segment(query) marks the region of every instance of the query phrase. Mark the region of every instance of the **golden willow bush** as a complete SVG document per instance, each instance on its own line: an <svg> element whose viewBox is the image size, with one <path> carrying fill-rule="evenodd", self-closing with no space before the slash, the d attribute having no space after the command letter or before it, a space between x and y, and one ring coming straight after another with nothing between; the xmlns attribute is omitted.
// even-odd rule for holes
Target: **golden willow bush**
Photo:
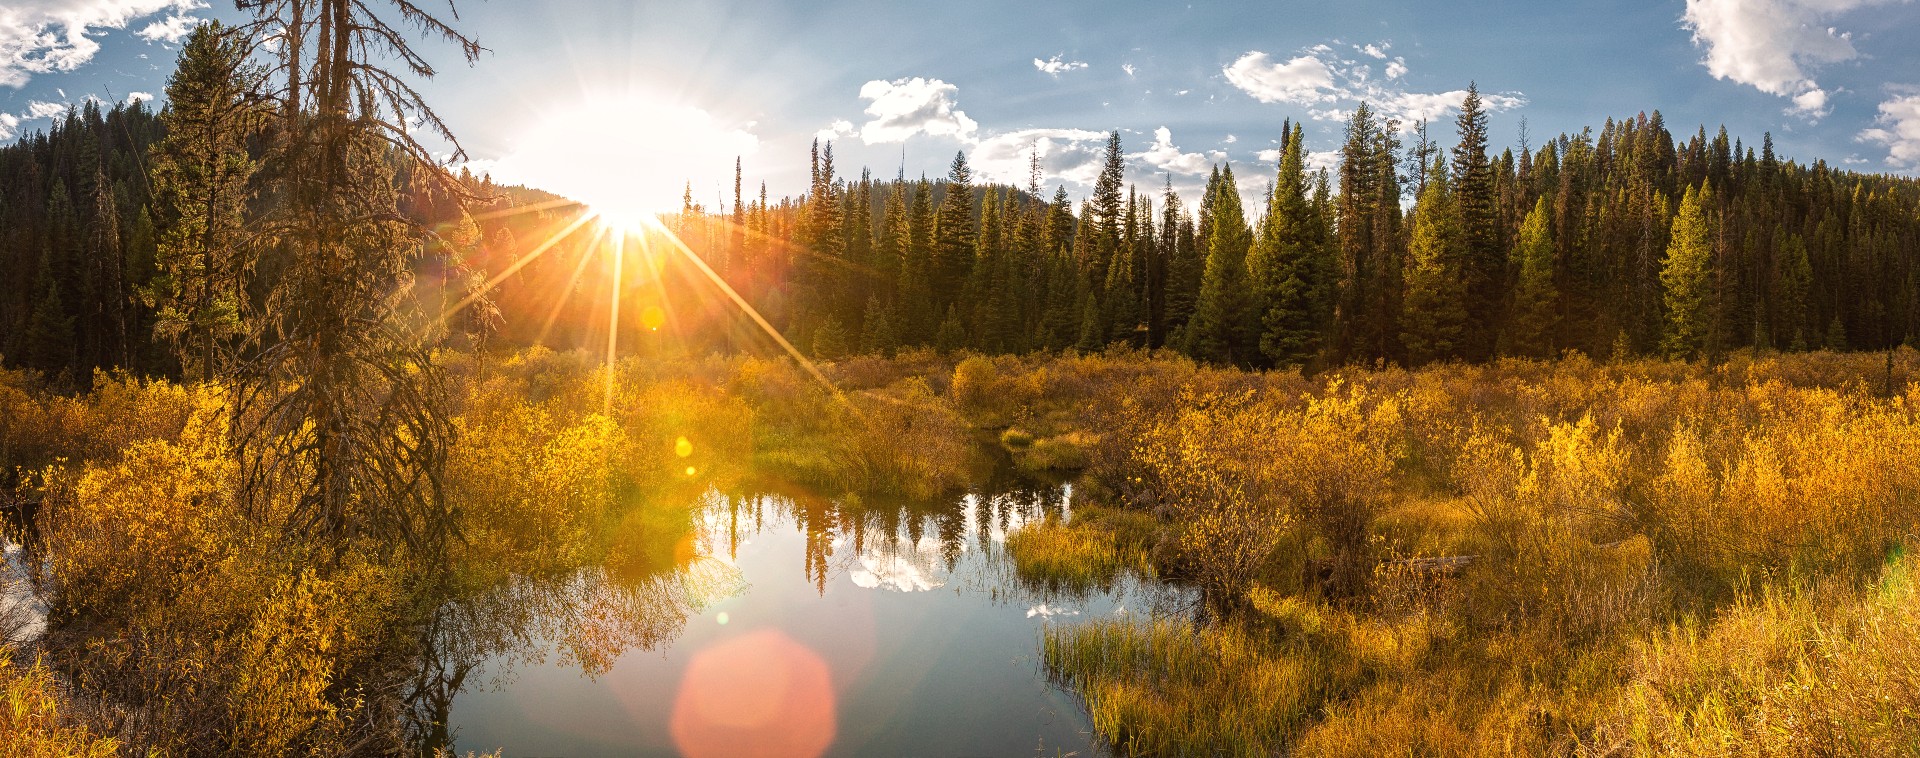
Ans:
<svg viewBox="0 0 1920 758"><path fill-rule="evenodd" d="M1330 556L1329 588L1337 594L1359 593L1371 566L1367 553L1371 526L1385 500L1385 480L1399 457L1402 415L1395 398L1375 399L1366 390L1333 383L1321 397L1305 397L1297 407L1248 393L1186 396L1179 404L1182 409L1151 424L1132 452L1142 474L1134 484L1153 491L1175 525L1180 554L1206 588L1230 595L1242 593L1286 544L1303 548L1317 541Z"/></svg>
<svg viewBox="0 0 1920 758"><path fill-rule="evenodd" d="M1901 656L1919 633L1901 556L1920 535L1920 356L1909 350L1888 354L1739 357L1717 366L1650 361L1598 364L1576 356L1560 361L1342 372L1306 384L1298 374L1219 375L1177 362L1121 379L1131 355L1095 375L1127 384L1089 392L1081 420L1114 420L1092 457L1101 495L1159 515L1164 570L1238 597L1223 616L1193 627L1117 622L1049 627L1042 645L1049 670L1087 697L1101 732L1130 754L1467 755L1632 754L1871 755L1911 753L1920 742L1914 677ZM1093 358L1028 363L1025 376L997 364L993 380L1009 387ZM1272 717L1219 725L1208 714L1245 712L1252 699L1273 704ZM1350 556L1363 581L1339 580L1341 556ZM1348 629L1338 644L1311 629ZM1307 583L1287 582L1304 563Z"/></svg>
<svg viewBox="0 0 1920 758"><path fill-rule="evenodd" d="M1471 755L1887 754L1920 745L1911 662L1920 630L1906 556L1920 532L1920 355L1739 356L1719 365L1568 360L1325 374L1239 372L1131 350L1101 355L857 358L824 367L833 388L786 361L720 358L617 362L534 349L514 356L447 356L458 436L447 473L461 533L440 581L368 544L321 556L269 529L289 503L239 505L222 391L106 374L82 397L50 395L29 373L0 372L0 449L15 496L41 499L33 581L51 605L50 632L0 672L1 725L27 738L27 754L144 752L282 755L405 750L396 679L420 670L422 657L480 655L536 634L566 640L563 655L593 669L627 646L657 644L733 578L683 556L700 494L758 472L848 491L931 496L966 484L978 440L1002 439L1033 467L1084 467L1071 522L1044 524L1009 547L1023 577L1070 586L1100 586L1123 571L1200 583L1214 597L1201 619L1050 625L1042 641L1047 670L1087 698L1099 731L1127 754ZM526 596L579 613L562 631L507 612Z"/></svg>

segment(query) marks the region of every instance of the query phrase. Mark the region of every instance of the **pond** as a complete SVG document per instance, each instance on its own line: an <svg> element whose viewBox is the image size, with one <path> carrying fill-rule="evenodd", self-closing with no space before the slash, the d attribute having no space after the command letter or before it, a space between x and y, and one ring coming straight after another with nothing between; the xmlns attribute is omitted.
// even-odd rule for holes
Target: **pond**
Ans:
<svg viewBox="0 0 1920 758"><path fill-rule="evenodd" d="M518 756L740 755L982 756L1103 754L1078 697L1049 683L1039 661L1038 636L1045 623L1099 616L1177 613L1192 603L1191 595L1176 587L1124 577L1111 587L1074 593L1033 586L1016 578L1003 544L1007 535L1040 518L1071 518L1073 488L1002 478L937 502L908 503L825 497L791 487L731 494L709 490L694 513L695 527L676 549L675 567L637 580L618 566L597 567L560 580L519 582L448 612L413 697L425 743ZM488 627L513 629L508 634L473 634Z"/></svg>

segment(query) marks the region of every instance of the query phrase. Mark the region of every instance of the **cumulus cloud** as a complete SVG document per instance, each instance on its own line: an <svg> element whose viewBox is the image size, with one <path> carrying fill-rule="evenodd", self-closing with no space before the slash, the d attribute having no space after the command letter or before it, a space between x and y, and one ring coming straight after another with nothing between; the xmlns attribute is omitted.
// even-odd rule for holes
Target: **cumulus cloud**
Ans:
<svg viewBox="0 0 1920 758"><path fill-rule="evenodd" d="M95 37L103 30L125 28L136 20L171 10L175 16L208 6L201 0L11 0L0 7L0 85L18 88L25 85L33 75L74 70L90 61L101 47Z"/></svg>
<svg viewBox="0 0 1920 758"><path fill-rule="evenodd" d="M1186 153L1181 151L1173 144L1170 129L1162 125L1154 131L1155 141L1148 149L1142 152L1128 155L1129 159L1136 159L1161 170L1184 175L1195 175L1208 172L1212 164L1209 156L1203 153Z"/></svg>
<svg viewBox="0 0 1920 758"><path fill-rule="evenodd" d="M128 93L126 100L128 103L151 101L154 99L154 95L150 93L138 91L133 91Z"/></svg>
<svg viewBox="0 0 1920 758"><path fill-rule="evenodd" d="M1307 105L1310 117L1320 120L1338 121L1350 118L1354 105L1364 101L1382 118L1398 119L1402 130L1410 130L1417 120L1434 121L1457 111L1467 93L1464 89L1437 93L1409 92L1399 83L1408 70L1403 58L1397 57L1387 63L1385 80L1374 80L1371 67L1358 60L1341 58L1334 47L1322 43L1306 49L1284 64L1275 64L1270 56L1260 51L1248 52L1223 70L1229 82L1261 102ZM1524 106L1527 102L1523 94L1481 92L1484 105L1488 111L1506 111ZM1391 43L1383 42L1352 48L1370 58L1385 59Z"/></svg>
<svg viewBox="0 0 1920 758"><path fill-rule="evenodd" d="M1033 128L1002 133L980 140L969 153L969 164L977 174L989 180L1024 185L1029 177L1031 155L1039 154L1044 180L1055 180L1082 185L1091 185L1100 170L1108 134L1093 130L1062 128Z"/></svg>
<svg viewBox="0 0 1920 758"><path fill-rule="evenodd" d="M1046 60L1034 58L1033 63L1037 70L1057 78L1060 74L1090 67L1086 62L1078 61L1063 60L1062 55L1055 55Z"/></svg>
<svg viewBox="0 0 1920 758"><path fill-rule="evenodd" d="M161 41L177 44L196 27L205 22L205 19L181 14L174 14L160 21L152 22L135 33L139 37L148 41Z"/></svg>
<svg viewBox="0 0 1920 758"><path fill-rule="evenodd" d="M866 144L900 142L919 134L954 137L964 141L972 141L979 125L956 107L957 87L941 80L913 77L890 81L874 80L864 84L858 93L861 98L870 101L864 112L873 118L860 127L860 136Z"/></svg>
<svg viewBox="0 0 1920 758"><path fill-rule="evenodd" d="M1228 81L1261 102L1306 105L1332 100L1332 96L1327 91L1333 87L1333 73L1320 58L1311 55L1302 55L1278 64L1265 52L1249 51L1224 69Z"/></svg>
<svg viewBox="0 0 1920 758"><path fill-rule="evenodd" d="M1697 46L1706 49L1702 63L1712 76L1752 86L1764 92L1794 99L1787 113L1813 118L1825 115L1826 95L1808 69L1857 58L1851 35L1827 24L1840 14L1865 6L1890 3L1899 0L1688 0L1682 21Z"/></svg>
<svg viewBox="0 0 1920 758"><path fill-rule="evenodd" d="M1828 92L1816 88L1795 96L1791 100L1793 105L1787 109L1788 113L1813 119L1817 119L1831 112L1827 106Z"/></svg>
<svg viewBox="0 0 1920 758"><path fill-rule="evenodd" d="M1875 126L1859 133L1857 139L1862 142L1883 145L1888 151L1887 164L1911 171L1920 171L1920 94L1906 94L1896 96L1880 104Z"/></svg>
<svg viewBox="0 0 1920 758"><path fill-rule="evenodd" d="M857 127L849 121L844 119L834 120L829 126L815 132L815 138L824 141L832 141L858 133Z"/></svg>
<svg viewBox="0 0 1920 758"><path fill-rule="evenodd" d="M1130 78L1136 76L1137 69L1132 63L1124 63L1122 67L1123 72L1127 74Z"/></svg>
<svg viewBox="0 0 1920 758"><path fill-rule="evenodd" d="M19 135L21 125L34 121L62 116L69 108L68 104L43 101L30 101L25 110L18 113L0 113L0 141L12 140Z"/></svg>

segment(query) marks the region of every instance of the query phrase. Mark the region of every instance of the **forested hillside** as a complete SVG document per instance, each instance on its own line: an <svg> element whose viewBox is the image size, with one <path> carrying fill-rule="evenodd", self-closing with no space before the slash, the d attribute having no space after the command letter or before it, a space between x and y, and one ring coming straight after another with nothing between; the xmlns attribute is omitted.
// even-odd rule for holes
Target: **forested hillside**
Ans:
<svg viewBox="0 0 1920 758"><path fill-rule="evenodd" d="M1863 174L1782 159L1764 135L1757 147L1704 127L1677 141L1656 110L1554 138L1539 146L1490 152L1486 114L1470 94L1449 150L1422 123L1408 133L1360 108L1349 123L1338 170L1309 172L1301 126L1287 126L1277 174L1220 164L1197 202L1165 188L1129 187L1117 131L1093 194L1076 207L1062 187L1045 202L1039 180L1023 189L973 186L963 155L944 182L841 179L817 153L811 193L776 206L742 197L728 215L693 207L676 222L684 239L744 277L790 264L782 322L790 336L824 354L920 345L998 352L1101 347L1114 342L1176 349L1198 358L1255 367L1554 355L1571 348L1593 355L1713 356L1735 349L1879 349L1920 335L1920 184L1906 177ZM1251 209L1241 199L1255 186L1270 196Z"/></svg>
<svg viewBox="0 0 1920 758"><path fill-rule="evenodd" d="M688 200L664 224L801 349L826 357L920 345L993 353L1102 348L1115 341L1251 367L1549 356L1571 349L1602 357L1631 354L1710 358L1735 349L1880 349L1920 336L1920 183L1905 177L1858 173L1782 159L1764 134L1757 147L1704 128L1677 140L1656 111L1493 154L1486 113L1470 93L1447 148L1423 123L1410 130L1357 108L1334 170L1309 171L1302 126L1285 124L1277 171L1219 164L1197 200L1163 187L1128 185L1125 148L1115 131L1093 195L1076 203L1063 186L1046 191L1038 167L1026 188L975 182L962 153L943 179L848 177L834 167L831 144L815 145L809 193L773 200L737 172L733 201L717 211ZM0 351L7 363L80 379L97 367L177 374L180 361L157 343L157 242L179 215L157 207L149 170L165 121L139 102L102 109L92 101L46 132L0 149L0 277L18 284L0 293ZM402 212L439 230L413 279L428 304L480 303L451 333L490 333L509 344L596 345L605 341L606 272L586 258L606 234L581 221L586 210L546 194L466 177L478 205L412 182L406 162L392 155ZM693 349L747 347L754 331L694 268L672 255L655 258L662 311Z"/></svg>

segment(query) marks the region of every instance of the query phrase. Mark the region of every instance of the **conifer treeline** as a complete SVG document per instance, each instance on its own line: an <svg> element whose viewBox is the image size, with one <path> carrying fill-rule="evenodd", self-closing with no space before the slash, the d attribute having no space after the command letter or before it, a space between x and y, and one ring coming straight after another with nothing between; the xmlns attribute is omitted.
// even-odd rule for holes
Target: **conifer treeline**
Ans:
<svg viewBox="0 0 1920 758"><path fill-rule="evenodd" d="M1254 180L1218 165L1196 203L1171 189L1128 186L1124 148L1114 132L1092 194L1076 206L1063 187L1045 192L1037 164L1024 188L976 182L962 154L942 179L842 177L829 144L816 146L809 192L773 200L739 173L725 212L711 212L691 196L669 226L798 347L824 357L921 345L995 352L1102 348L1115 342L1181 351L1200 359L1251 366L1329 365L1589 353L1709 356L1735 349L1878 349L1920 337L1920 181L1783 161L1764 137L1758 149L1705 129L1676 142L1657 111L1493 155L1477 93L1455 121L1453 149L1440 149L1423 124L1407 133L1363 107L1352 114L1337 171L1308 169L1301 125L1285 124L1277 173ZM94 367L177 374L177 357L155 338L157 316L142 295L155 285L158 230L149 148L164 137L163 120L139 102L104 109L92 102L0 152L0 336L4 362L83 380ZM491 207L469 208L420 186L398 165L402 212L442 230L415 283L444 304L459 300L460 278L514 270L492 294L504 318L503 343L604 347L606 289L586 262L595 238L578 232L549 244L577 213L541 193L508 189ZM661 303L695 345L757 339L696 273L667 264ZM1264 202L1248 214L1239 188L1249 180L1267 186ZM502 189L476 179L476 194L495 197Z"/></svg>
<svg viewBox="0 0 1920 758"><path fill-rule="evenodd" d="M1554 356L1569 348L1598 356L1636 353L1708 358L1735 349L1875 349L1920 339L1920 184L1909 178L1858 173L1782 160L1767 135L1757 148L1703 128L1677 142L1656 111L1494 154L1478 90L1471 89L1455 122L1456 144L1442 149L1419 123L1403 145L1401 125L1361 106L1350 117L1337 171L1307 169L1302 126L1288 123L1263 206L1247 214L1232 166L1216 166L1197 204L1166 187L1144 192L1125 183L1125 155L1116 131L1091 196L1074 209L1063 187L1044 200L1037 170L1026 188L976 184L962 154L943 181L839 177L828 146L815 145L811 189L804 197L774 204L737 195L728 215L710 214L690 199L677 223L682 237L767 304L792 341L823 356L922 345L1000 352L1102 347L1114 343L1173 348L1200 359L1253 367Z"/></svg>

